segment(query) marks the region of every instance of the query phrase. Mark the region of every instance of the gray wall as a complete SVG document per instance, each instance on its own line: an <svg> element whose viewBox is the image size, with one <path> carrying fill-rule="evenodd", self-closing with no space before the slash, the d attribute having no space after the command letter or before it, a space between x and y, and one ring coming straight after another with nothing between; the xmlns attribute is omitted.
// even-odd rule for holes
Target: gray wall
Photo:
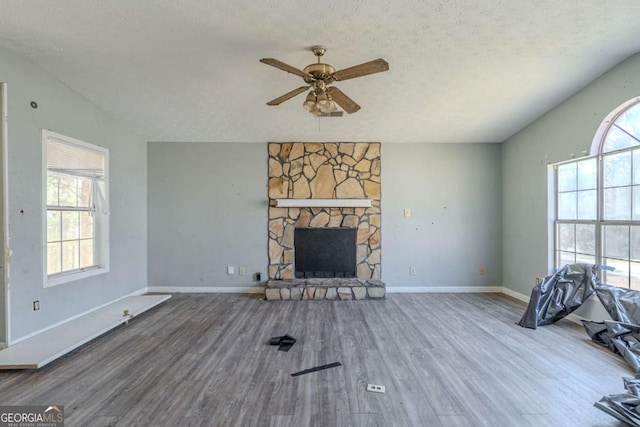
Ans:
<svg viewBox="0 0 640 427"><path fill-rule="evenodd" d="M584 150L589 151L595 132L604 118L614 109L625 101L640 95L640 55L636 55L621 63L505 142L502 149L503 223L503 285L521 294L529 295L535 279L552 271L552 267L548 262L548 233L549 227L547 178L548 170L547 162L556 162L570 159L572 153L579 157ZM596 303L594 312L590 306L577 313L587 316L603 316Z"/></svg>
<svg viewBox="0 0 640 427"><path fill-rule="evenodd" d="M149 286L192 287L225 287L258 286L253 275L259 271L265 280L267 276L267 143L235 144L175 143L152 142L148 144L148 209L148 269ZM236 267L233 275L227 275L228 265ZM240 265L246 269L245 277L238 274Z"/></svg>
<svg viewBox="0 0 640 427"><path fill-rule="evenodd" d="M65 86L28 61L5 50L0 50L0 80L8 84L8 141L9 221L12 256L10 261L11 283L10 305L11 309L11 340L16 339L145 287L146 283L147 240L146 235L146 143L114 122L102 112ZM41 128L47 129L108 148L110 153L110 273L49 288L43 288L42 169ZM32 311L32 300L40 299L41 311ZM36 109L30 108L30 101L36 101L40 106Z"/></svg>
<svg viewBox="0 0 640 427"><path fill-rule="evenodd" d="M500 144L386 144L382 143L382 276L389 286L403 287L408 286L489 286L501 284L501 251ZM220 144L148 143L148 188L149 286L212 287L255 286L250 273L261 272L266 278L267 254L267 144ZM226 275L226 265L236 266L236 275ZM247 277L237 275L238 265L247 268ZM412 217L403 218L404 207L412 208ZM409 266L416 267L416 276L409 275ZM480 276L481 266L487 272Z"/></svg>
<svg viewBox="0 0 640 427"><path fill-rule="evenodd" d="M501 286L501 187L501 148L499 144L382 144L382 276L388 286L444 287L449 286ZM411 209L411 217L404 218L404 208ZM410 266L416 267L416 275L410 275ZM481 267L486 271L480 275Z"/></svg>

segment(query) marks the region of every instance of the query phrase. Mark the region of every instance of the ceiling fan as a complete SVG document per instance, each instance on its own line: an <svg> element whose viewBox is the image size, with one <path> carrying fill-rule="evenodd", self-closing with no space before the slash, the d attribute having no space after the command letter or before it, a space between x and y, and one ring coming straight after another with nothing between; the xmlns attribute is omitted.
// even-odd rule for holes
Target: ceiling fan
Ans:
<svg viewBox="0 0 640 427"><path fill-rule="evenodd" d="M267 105L274 106L294 97L312 88L302 105L314 116L327 115L336 115L338 111L336 104L349 114L358 111L361 107L339 89L331 85L336 81L341 81L389 70L389 64L383 59L378 59L338 71L332 66L319 61L326 51L324 46L312 46L311 50L317 58L317 63L308 65L302 70L294 67L272 58L262 58L260 62L302 77L307 85L298 88L268 102Z"/></svg>

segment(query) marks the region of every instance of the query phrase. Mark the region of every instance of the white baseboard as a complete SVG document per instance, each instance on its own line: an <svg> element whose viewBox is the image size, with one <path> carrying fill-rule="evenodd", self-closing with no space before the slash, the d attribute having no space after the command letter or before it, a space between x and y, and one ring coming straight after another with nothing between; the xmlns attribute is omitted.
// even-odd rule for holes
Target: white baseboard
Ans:
<svg viewBox="0 0 640 427"><path fill-rule="evenodd" d="M145 287L131 293L115 299L111 301L86 311L73 316L64 320L51 325L31 333L10 341L7 345L11 346L18 343L28 339L59 326L91 313L101 309L107 306L122 300L129 297L142 295L146 293L148 288Z"/></svg>
<svg viewBox="0 0 640 427"><path fill-rule="evenodd" d="M461 286L457 287L453 286L449 286L445 287L386 287L386 293L500 293L504 290L502 286Z"/></svg>
<svg viewBox="0 0 640 427"><path fill-rule="evenodd" d="M519 293L508 288L503 286L501 292L504 294L526 303L530 302L530 296Z"/></svg>
<svg viewBox="0 0 640 427"><path fill-rule="evenodd" d="M574 313L567 315L566 319L574 323L576 323L580 325L582 325L582 320L589 320Z"/></svg>
<svg viewBox="0 0 640 427"><path fill-rule="evenodd" d="M188 287L166 286L152 286L147 288L148 292L175 293L230 293L253 294L264 293L264 287L260 286L237 286L215 287Z"/></svg>

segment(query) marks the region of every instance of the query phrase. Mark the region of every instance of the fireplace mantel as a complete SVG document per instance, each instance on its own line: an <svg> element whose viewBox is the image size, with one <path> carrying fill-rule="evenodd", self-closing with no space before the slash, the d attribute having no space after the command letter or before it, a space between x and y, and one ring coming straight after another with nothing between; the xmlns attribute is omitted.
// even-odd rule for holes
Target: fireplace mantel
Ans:
<svg viewBox="0 0 640 427"><path fill-rule="evenodd" d="M372 199L292 199L288 198L286 199L276 199L276 207L320 207L334 208L353 207L372 207Z"/></svg>

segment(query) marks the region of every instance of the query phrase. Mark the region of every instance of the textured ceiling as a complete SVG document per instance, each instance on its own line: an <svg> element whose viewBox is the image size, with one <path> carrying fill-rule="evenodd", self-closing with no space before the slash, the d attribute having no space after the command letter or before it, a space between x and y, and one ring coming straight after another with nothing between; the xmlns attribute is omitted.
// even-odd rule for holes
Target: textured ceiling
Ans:
<svg viewBox="0 0 640 427"><path fill-rule="evenodd" d="M579 0L574 2L553 0L322 0L215 1L209 0L1 0L0 5L0 45L30 59L148 141L200 141L223 142L305 141L458 142L501 142L620 61L640 51L640 0ZM382 57L390 63L390 71L335 84L363 107L359 112L339 118L313 118L302 108L303 94L274 108L264 103L303 84L301 78L257 62L260 58L272 57L299 68L316 61L308 47L320 43L328 48L323 60L339 69Z"/></svg>

